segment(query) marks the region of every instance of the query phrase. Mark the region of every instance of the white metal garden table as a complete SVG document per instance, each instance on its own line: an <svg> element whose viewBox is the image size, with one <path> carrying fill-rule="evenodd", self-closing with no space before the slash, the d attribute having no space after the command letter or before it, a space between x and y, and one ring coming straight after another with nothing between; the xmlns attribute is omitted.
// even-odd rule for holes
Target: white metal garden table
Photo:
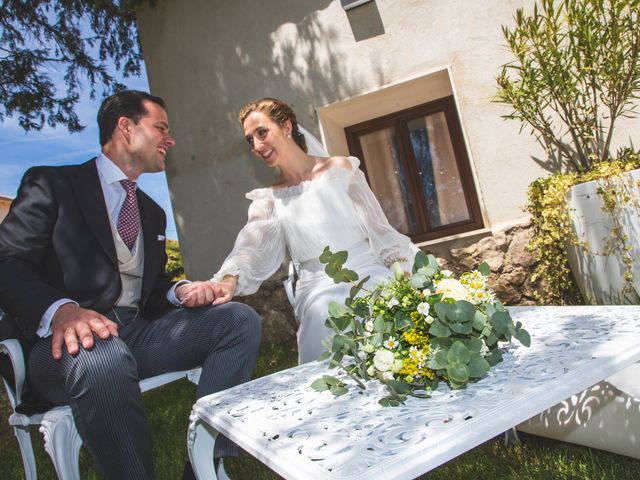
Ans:
<svg viewBox="0 0 640 480"><path fill-rule="evenodd" d="M312 381L327 372L326 363L312 362L267 376L200 399L193 407L188 439L189 454L198 478L214 478L212 453L216 435L220 432L282 476L289 479L412 479L494 437L640 359L640 306L581 306L577 307L515 307L509 309L515 321L521 321L532 336L531 348L509 343L503 350L504 360L490 370L486 377L462 390L452 391L443 383L430 399L410 398L403 406L383 408L377 403L385 392L375 381L363 392L347 379L350 387L346 395L336 398L330 392L317 393L308 386Z"/></svg>

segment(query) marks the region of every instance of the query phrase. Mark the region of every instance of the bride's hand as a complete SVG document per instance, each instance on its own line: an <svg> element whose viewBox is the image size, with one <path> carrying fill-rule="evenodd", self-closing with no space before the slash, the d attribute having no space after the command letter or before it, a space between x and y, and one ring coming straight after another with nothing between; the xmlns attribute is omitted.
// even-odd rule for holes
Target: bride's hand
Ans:
<svg viewBox="0 0 640 480"><path fill-rule="evenodd" d="M182 285L177 289L176 294L182 305L186 307L191 308L207 305L217 305L228 302L232 299L235 292L236 283L235 278L231 277L232 281L228 280L226 276L223 282L217 283L210 281L197 281Z"/></svg>

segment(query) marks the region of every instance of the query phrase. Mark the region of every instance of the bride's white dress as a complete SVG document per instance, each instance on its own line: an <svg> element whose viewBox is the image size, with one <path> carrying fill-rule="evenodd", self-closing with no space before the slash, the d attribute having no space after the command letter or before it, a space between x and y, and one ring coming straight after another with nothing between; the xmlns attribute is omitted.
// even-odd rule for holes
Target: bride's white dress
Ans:
<svg viewBox="0 0 640 480"><path fill-rule="evenodd" d="M399 259L406 270L410 270L417 248L409 239L390 226L377 200L367 184L357 158L350 156L351 170L337 166L329 169L317 179L286 188L264 188L253 190L245 196L252 201L247 224L238 235L233 249L212 280L219 281L226 275L238 275L237 296L255 293L262 282L271 276L281 265L287 250L298 271L294 305L294 311L299 324L297 336L300 364L316 359L324 350L321 343L323 339L331 336L333 332L325 327L329 302L334 301L342 302L348 296L350 284L336 284L326 274L318 259L326 245L333 251L346 250L350 253L346 266L356 271L363 278L370 274L369 286L391 276L388 266Z"/></svg>

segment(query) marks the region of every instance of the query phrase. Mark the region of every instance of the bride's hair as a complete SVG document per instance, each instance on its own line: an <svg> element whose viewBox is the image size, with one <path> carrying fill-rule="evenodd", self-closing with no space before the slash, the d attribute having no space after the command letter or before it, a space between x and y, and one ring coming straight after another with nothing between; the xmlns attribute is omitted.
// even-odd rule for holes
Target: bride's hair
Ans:
<svg viewBox="0 0 640 480"><path fill-rule="evenodd" d="M295 142L304 152L308 151L305 137L300 131L295 114L289 105L277 99L267 97L247 103L240 112L239 117L240 123L243 124L249 114L255 111L264 113L281 126L285 124L287 120L291 120L292 130L291 135Z"/></svg>

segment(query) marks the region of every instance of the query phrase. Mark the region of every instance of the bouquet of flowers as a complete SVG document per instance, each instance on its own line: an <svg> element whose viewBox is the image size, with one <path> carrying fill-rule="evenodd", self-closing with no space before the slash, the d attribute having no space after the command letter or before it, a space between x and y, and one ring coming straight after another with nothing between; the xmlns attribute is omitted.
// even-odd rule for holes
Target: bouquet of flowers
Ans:
<svg viewBox="0 0 640 480"><path fill-rule="evenodd" d="M370 277L359 279L358 273L343 267L349 255L345 251L332 253L327 246L319 259L325 266L325 271L336 283L347 282L353 285L344 303L331 302L326 326L336 331L333 339L324 343L326 351L319 359L330 359L330 368L340 367L362 390L366 388L364 381L379 380L387 386L388 395L379 401L382 406L397 406L409 396L429 398L429 391L437 388L440 381L445 381L453 389L463 388L467 383L483 377L491 367L502 360L499 343L516 339L525 346L530 346L530 336L520 322L514 323L506 309L486 285L490 270L486 263L456 279L450 271L440 269L435 257L419 251L416 255L412 275L406 274L397 263L392 266L394 278L379 284L369 291L365 286ZM325 375L310 384L317 391L329 390L336 395L347 393L347 385L335 376Z"/></svg>

